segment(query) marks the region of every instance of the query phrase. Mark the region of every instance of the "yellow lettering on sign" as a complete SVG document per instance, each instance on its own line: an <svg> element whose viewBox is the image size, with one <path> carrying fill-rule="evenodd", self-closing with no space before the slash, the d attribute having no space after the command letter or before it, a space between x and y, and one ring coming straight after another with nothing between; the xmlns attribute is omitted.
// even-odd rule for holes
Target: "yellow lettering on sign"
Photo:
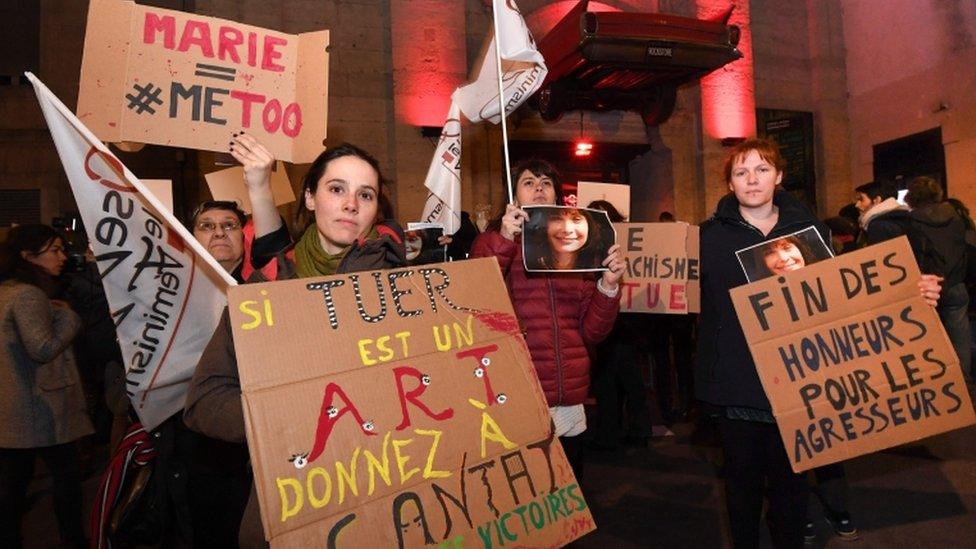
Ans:
<svg viewBox="0 0 976 549"><path fill-rule="evenodd" d="M377 472L387 486L391 486L390 469L389 457L387 451L391 434L389 431L384 436L382 448L382 462L378 459L368 450L363 450L363 455L366 462L369 475L367 496L372 495L375 488L375 477Z"/></svg>
<svg viewBox="0 0 976 549"><path fill-rule="evenodd" d="M390 345L392 336L381 336L375 339L368 338L357 341L357 344L361 360L364 365L369 366L390 361L394 359L396 355L394 350ZM400 342L402 354L402 359L408 357L408 343L407 341L410 336L410 332L399 332L394 335ZM379 353L374 359L373 352Z"/></svg>
<svg viewBox="0 0 976 549"><path fill-rule="evenodd" d="M281 500L281 521L283 522L299 513L303 506L304 500L304 496L301 484L296 479L288 478L277 478L276 480ZM290 488L293 495L293 504L289 505L289 496L287 488Z"/></svg>
<svg viewBox="0 0 976 549"><path fill-rule="evenodd" d="M358 458L361 450L358 446L354 451L349 463L348 471L343 462L337 461L335 463L338 488L339 495L338 500L339 504L343 503L345 498L345 487L349 485L349 490L353 495L358 497L358 486L356 480L356 471Z"/></svg>
<svg viewBox="0 0 976 549"><path fill-rule="evenodd" d="M443 352L456 348L460 349L466 345L471 346L474 340L473 328L472 324L473 320L473 315L468 315L465 326L453 321L451 325L445 324L441 327L436 326L432 326L434 340L437 350ZM452 339L452 329L454 334Z"/></svg>
<svg viewBox="0 0 976 549"><path fill-rule="evenodd" d="M270 327L274 325L271 303L269 299L263 299L263 316L261 310L252 308L260 303L254 300L250 300L242 301L239 306L239 311L251 317L251 320L241 325L241 329L250 330L258 327L265 323ZM266 296L267 292L261 289L260 294Z"/></svg>
<svg viewBox="0 0 976 549"><path fill-rule="evenodd" d="M447 471L433 470L433 463L439 442L439 440L443 432L438 430L427 430L415 429L414 432L419 435L433 437L433 439L422 475L424 479L435 478L443 478L450 477L451 473Z"/></svg>
<svg viewBox="0 0 976 549"><path fill-rule="evenodd" d="M401 454L401 448L406 446L414 441L411 439L393 439L393 445L394 455L400 475L400 479L401 485L414 475L420 472L420 468L416 467L405 471L405 466L411 457Z"/></svg>

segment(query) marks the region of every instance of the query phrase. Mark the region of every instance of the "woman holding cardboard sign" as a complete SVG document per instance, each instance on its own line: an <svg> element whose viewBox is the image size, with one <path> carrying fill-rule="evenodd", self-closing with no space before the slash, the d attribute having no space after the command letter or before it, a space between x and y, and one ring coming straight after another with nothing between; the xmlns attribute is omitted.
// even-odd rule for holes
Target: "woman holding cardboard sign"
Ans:
<svg viewBox="0 0 976 549"><path fill-rule="evenodd" d="M617 245L612 246L602 264L609 269L597 280L587 273L527 273L523 264L521 237L522 224L529 217L521 205L554 205L561 202L556 170L550 163L539 160L528 160L513 167L515 203L507 205L506 212L475 239L470 254L472 258L493 256L497 258L513 300L513 305L523 329L533 362L547 400L556 430L577 479L581 478L583 445L578 435L586 430L583 402L588 393L590 364L586 347L603 341L612 328L619 309L619 283L625 267Z"/></svg>
<svg viewBox="0 0 976 549"><path fill-rule="evenodd" d="M344 144L324 152L314 161L304 179L298 217L307 227L296 244L278 254L278 278L302 278L405 266L403 232L394 223L384 220L382 212L385 201L381 184L383 180L376 160L366 152L352 145ZM202 357L191 382L185 408L184 420L190 428L211 437L236 442L246 441L238 369L228 315L226 311ZM249 185L270 188L270 168L275 160L255 138L241 134L232 142L232 153L244 166ZM254 488L241 524L240 541L242 547L266 546ZM259 270L252 277L251 282L267 281Z"/></svg>
<svg viewBox="0 0 976 549"><path fill-rule="evenodd" d="M828 229L818 221L808 207L780 189L785 163L775 142L753 138L731 149L725 163L725 177L730 193L719 201L715 215L701 226L702 309L700 317L695 387L698 398L708 404L717 423L725 456L726 505L729 515L733 545L737 548L757 547L764 495L769 501L768 513L772 540L775 547L803 547L808 493L806 475L794 474L729 295L729 289L748 283L736 256L737 251L814 226L825 240L829 238Z"/></svg>
<svg viewBox="0 0 976 549"><path fill-rule="evenodd" d="M769 501L768 514L773 545L777 547L803 547L808 493L806 475L794 474L728 291L747 282L746 275L736 257L736 252L813 226L823 241L830 241L827 227L816 219L808 207L780 189L785 163L775 142L752 138L731 149L725 163L724 175L730 193L720 200L713 217L702 225L700 236L701 270L701 305L695 387L697 397L710 407L711 415L717 422L725 457L726 501L730 522L733 545L738 548L758 546L764 495ZM924 297L930 301L938 296L938 281L930 277L920 286Z"/></svg>

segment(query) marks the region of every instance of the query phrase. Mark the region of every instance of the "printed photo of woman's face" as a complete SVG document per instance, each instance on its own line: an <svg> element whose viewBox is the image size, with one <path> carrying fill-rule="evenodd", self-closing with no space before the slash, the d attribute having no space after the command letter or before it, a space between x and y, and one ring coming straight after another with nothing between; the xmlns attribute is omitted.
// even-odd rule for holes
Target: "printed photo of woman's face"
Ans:
<svg viewBox="0 0 976 549"><path fill-rule="evenodd" d="M772 244L764 253L764 262L769 271L775 275L781 274L799 269L805 266L805 260L799 248L792 242L786 239L782 239Z"/></svg>
<svg viewBox="0 0 976 549"><path fill-rule="evenodd" d="M580 250L587 242L589 227L586 217L576 209L565 209L554 213L548 218L547 231L548 239L553 253L571 253Z"/></svg>
<svg viewBox="0 0 976 549"><path fill-rule="evenodd" d="M423 244L423 239L421 233L417 231L408 231L405 236L405 243L406 259L409 261L413 261L420 255Z"/></svg>

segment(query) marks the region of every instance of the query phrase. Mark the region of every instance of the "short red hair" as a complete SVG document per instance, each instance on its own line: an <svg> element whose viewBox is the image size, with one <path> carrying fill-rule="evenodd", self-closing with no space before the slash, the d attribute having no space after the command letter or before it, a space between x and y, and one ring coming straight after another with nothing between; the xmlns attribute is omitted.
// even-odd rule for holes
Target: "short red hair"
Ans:
<svg viewBox="0 0 976 549"><path fill-rule="evenodd" d="M775 141L765 138L753 138L742 142L730 149L724 164L724 175L726 183L730 183L733 165L738 162L742 161L749 152L755 150L764 161L772 164L778 173L784 172L786 167L786 162L780 152L779 146Z"/></svg>

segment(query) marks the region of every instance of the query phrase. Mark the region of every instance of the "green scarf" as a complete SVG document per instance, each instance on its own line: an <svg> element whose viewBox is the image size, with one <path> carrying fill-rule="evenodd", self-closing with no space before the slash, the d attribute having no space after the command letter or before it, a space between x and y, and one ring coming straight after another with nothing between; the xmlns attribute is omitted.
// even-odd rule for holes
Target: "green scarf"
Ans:
<svg viewBox="0 0 976 549"><path fill-rule="evenodd" d="M322 247L316 225L312 223L305 231L300 239L296 244L294 249L297 274L301 278L320 276L329 276L336 273L342 260L352 247L352 244L336 254L329 254ZM374 225L366 239L376 239L379 235Z"/></svg>

